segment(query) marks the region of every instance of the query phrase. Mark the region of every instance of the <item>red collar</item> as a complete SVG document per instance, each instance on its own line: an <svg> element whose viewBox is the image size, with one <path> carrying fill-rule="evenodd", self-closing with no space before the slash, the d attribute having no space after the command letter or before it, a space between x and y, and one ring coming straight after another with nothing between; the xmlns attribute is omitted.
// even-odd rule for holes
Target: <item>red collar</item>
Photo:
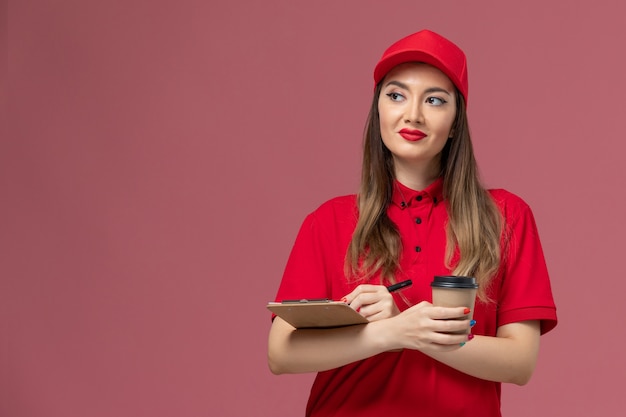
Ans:
<svg viewBox="0 0 626 417"><path fill-rule="evenodd" d="M443 201L443 180L441 177L437 179L423 190L419 191L414 190L402 184L398 181L394 179L393 186L392 203L396 205L402 209L417 204L422 204L429 202L435 205Z"/></svg>

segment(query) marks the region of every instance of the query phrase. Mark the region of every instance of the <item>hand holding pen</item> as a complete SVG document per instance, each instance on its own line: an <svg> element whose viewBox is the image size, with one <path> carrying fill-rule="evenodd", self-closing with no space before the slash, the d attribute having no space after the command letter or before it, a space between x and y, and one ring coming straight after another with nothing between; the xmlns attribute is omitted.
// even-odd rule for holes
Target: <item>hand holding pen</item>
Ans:
<svg viewBox="0 0 626 417"><path fill-rule="evenodd" d="M392 317L396 315L400 312L396 305L391 293L412 285L412 280L407 280L388 286L374 285L366 284L360 285L347 295L341 300L347 303L353 308L370 321L379 320Z"/></svg>

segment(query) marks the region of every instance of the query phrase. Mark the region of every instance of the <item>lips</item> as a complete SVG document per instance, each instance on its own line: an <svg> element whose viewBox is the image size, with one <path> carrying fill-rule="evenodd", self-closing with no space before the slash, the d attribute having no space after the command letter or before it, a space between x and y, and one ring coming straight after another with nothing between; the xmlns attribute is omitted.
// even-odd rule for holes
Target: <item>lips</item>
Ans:
<svg viewBox="0 0 626 417"><path fill-rule="evenodd" d="M414 142L422 139L427 136L425 133L419 130L411 129L406 129L406 128L399 131L400 136L402 136L405 140Z"/></svg>

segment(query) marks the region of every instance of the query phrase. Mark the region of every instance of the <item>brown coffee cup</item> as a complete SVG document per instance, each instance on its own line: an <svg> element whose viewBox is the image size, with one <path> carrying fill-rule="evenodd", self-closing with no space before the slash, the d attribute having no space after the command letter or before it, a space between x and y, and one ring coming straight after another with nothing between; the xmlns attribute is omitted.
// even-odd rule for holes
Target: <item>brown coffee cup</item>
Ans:
<svg viewBox="0 0 626 417"><path fill-rule="evenodd" d="M472 320L478 286L475 277L457 276L435 276L431 283L432 293L432 304L436 306L451 307L466 307L470 309L470 313L458 318Z"/></svg>

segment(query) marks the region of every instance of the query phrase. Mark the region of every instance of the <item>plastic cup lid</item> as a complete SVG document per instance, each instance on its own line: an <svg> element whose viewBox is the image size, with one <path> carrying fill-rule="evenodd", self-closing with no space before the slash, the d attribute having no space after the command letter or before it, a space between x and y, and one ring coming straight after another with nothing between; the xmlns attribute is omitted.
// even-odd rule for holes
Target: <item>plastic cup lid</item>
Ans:
<svg viewBox="0 0 626 417"><path fill-rule="evenodd" d="M442 288L452 288L473 289L477 289L478 285L474 277L458 276L435 276L431 283L431 287Z"/></svg>

